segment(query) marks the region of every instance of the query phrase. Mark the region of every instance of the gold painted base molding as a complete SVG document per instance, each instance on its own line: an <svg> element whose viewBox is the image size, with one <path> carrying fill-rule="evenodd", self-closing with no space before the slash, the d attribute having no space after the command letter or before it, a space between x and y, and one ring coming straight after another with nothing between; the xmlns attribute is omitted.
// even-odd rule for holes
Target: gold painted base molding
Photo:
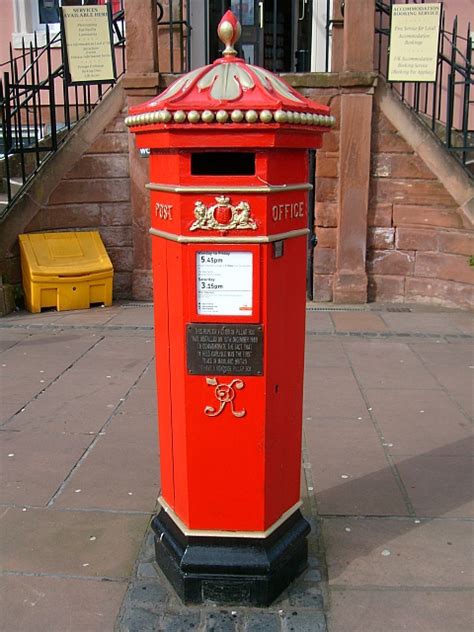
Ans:
<svg viewBox="0 0 474 632"><path fill-rule="evenodd" d="M188 528L164 499L161 495L158 499L158 501L162 508L178 527L183 534L187 536L204 537L217 537L240 538L254 538L261 539L266 538L272 534L279 527L294 513L302 506L302 500L299 501L289 509L272 525L264 531L236 531L214 530L206 530L192 529Z"/></svg>

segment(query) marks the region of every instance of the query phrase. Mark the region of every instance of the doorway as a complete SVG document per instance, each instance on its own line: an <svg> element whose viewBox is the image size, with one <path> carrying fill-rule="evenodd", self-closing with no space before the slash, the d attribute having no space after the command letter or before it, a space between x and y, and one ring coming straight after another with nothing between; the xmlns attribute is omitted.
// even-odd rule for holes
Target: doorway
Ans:
<svg viewBox="0 0 474 632"><path fill-rule="evenodd" d="M209 0L209 63L221 55L222 46L217 37L217 26L225 11L230 8L241 22L242 34L236 45L239 55L248 63L262 66L274 72L309 72L311 64L311 50L312 0Z"/></svg>

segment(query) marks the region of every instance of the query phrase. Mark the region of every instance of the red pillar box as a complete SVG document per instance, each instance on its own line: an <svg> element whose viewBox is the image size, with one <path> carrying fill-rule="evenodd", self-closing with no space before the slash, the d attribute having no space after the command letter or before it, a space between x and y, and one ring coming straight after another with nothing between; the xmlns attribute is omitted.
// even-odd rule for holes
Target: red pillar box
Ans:
<svg viewBox="0 0 474 632"><path fill-rule="evenodd" d="M126 122L136 136L137 146L150 149L151 201L156 346L162 493L160 514L153 520L158 563L184 602L193 603L208 599L266 606L306 567L308 525L300 513L301 430L305 319L305 269L307 236L308 176L307 149L321 146L322 133L334 123L328 108L306 99L272 73L239 60L233 47L241 26L229 10L219 25L219 34L226 47L221 60L183 76L158 97L133 109Z"/></svg>

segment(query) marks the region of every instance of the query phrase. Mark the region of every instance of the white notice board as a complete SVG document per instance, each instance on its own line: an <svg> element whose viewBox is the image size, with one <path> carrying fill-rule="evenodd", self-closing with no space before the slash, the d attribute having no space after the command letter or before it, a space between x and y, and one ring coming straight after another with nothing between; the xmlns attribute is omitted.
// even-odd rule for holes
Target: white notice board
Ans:
<svg viewBox="0 0 474 632"><path fill-rule="evenodd" d="M437 66L437 58L441 12L441 3L430 3L428 4L392 4L390 36L389 65L388 78L389 82L436 82Z"/></svg>
<svg viewBox="0 0 474 632"><path fill-rule="evenodd" d="M252 316L253 294L253 252L221 251L197 251L196 256L197 303L197 313L204 315L239 316Z"/></svg>
<svg viewBox="0 0 474 632"><path fill-rule="evenodd" d="M111 24L110 4L103 5L69 6L61 7L62 35L65 52L66 73L69 86L93 83L109 83L115 80L116 76L115 62Z"/></svg>

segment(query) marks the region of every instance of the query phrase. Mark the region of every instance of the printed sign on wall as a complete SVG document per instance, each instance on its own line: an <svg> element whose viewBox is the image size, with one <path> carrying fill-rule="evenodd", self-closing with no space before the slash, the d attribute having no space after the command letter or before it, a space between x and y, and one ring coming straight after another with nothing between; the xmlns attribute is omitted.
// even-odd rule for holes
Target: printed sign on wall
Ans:
<svg viewBox="0 0 474 632"><path fill-rule="evenodd" d="M441 3L431 3L429 4L396 4L392 5L390 37L389 64L388 81L393 82L436 82L437 66L437 56L439 37L441 10Z"/></svg>
<svg viewBox="0 0 474 632"><path fill-rule="evenodd" d="M100 6L67 6L61 8L63 44L66 54L68 84L102 83L111 82L116 78L115 63L109 4Z"/></svg>

